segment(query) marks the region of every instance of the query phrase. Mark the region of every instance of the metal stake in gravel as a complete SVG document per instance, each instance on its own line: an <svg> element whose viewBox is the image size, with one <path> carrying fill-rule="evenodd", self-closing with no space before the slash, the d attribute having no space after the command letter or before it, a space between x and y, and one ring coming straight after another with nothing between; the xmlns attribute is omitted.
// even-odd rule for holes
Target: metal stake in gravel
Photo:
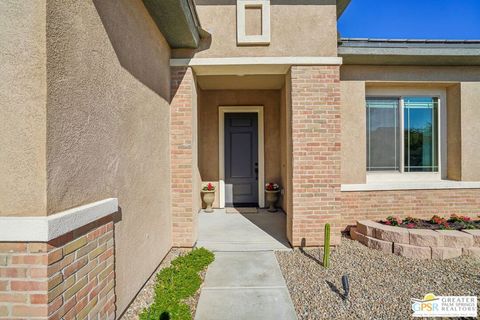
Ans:
<svg viewBox="0 0 480 320"><path fill-rule="evenodd" d="M344 292L344 300L348 300L349 296L350 287L349 284L349 279L347 274L346 274L342 276L342 284Z"/></svg>

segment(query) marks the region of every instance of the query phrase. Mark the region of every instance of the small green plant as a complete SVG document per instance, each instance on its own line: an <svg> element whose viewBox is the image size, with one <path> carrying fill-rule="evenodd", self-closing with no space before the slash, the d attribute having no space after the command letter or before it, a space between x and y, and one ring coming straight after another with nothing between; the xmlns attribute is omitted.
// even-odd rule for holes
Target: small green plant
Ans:
<svg viewBox="0 0 480 320"><path fill-rule="evenodd" d="M203 270L214 261L214 254L203 248L193 250L187 254L179 257L172 261L171 266L160 271L157 275L156 280L154 301L152 305L142 311L139 318L141 320L191 320L192 318L189 306L183 302L183 300L194 295L200 287L202 281L198 273Z"/></svg>
<svg viewBox="0 0 480 320"><path fill-rule="evenodd" d="M398 226L398 225L402 224L403 221L400 218L392 216L388 216L386 221L385 224L394 226Z"/></svg>
<svg viewBox="0 0 480 320"><path fill-rule="evenodd" d="M328 224L325 224L324 241L324 248L323 265L325 268L329 268L330 260L330 224L326 223Z"/></svg>

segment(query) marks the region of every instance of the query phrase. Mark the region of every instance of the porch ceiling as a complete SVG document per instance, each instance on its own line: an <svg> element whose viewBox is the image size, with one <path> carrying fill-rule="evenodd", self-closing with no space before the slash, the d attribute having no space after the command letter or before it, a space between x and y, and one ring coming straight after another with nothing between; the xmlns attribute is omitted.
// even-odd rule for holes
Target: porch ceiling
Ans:
<svg viewBox="0 0 480 320"><path fill-rule="evenodd" d="M285 75L247 75L243 76L227 75L222 75L218 76L197 76L197 82L202 90L263 90L280 89L284 86L285 79Z"/></svg>

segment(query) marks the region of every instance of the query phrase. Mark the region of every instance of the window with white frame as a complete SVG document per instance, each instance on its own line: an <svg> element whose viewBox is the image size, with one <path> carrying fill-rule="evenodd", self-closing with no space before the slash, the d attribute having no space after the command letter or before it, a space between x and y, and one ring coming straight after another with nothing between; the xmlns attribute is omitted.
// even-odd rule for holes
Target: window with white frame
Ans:
<svg viewBox="0 0 480 320"><path fill-rule="evenodd" d="M424 96L406 96L404 97L367 97L366 105L367 133L367 171L372 172L439 172L439 166L439 137L439 98Z"/></svg>

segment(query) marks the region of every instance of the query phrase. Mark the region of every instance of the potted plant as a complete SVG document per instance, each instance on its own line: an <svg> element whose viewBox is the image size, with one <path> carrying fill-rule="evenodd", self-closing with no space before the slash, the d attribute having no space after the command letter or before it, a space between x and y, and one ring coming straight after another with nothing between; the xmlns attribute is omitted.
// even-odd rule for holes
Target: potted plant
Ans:
<svg viewBox="0 0 480 320"><path fill-rule="evenodd" d="M280 187L278 184L274 183L267 183L265 187L266 196L266 200L269 208L268 209L269 212L276 212L277 210L275 207L275 203L276 203L278 199L278 195L280 191Z"/></svg>
<svg viewBox="0 0 480 320"><path fill-rule="evenodd" d="M206 207L205 212L210 213L214 211L212 207L215 197L215 187L212 183L208 183L207 185L202 188L203 201L206 205Z"/></svg>

